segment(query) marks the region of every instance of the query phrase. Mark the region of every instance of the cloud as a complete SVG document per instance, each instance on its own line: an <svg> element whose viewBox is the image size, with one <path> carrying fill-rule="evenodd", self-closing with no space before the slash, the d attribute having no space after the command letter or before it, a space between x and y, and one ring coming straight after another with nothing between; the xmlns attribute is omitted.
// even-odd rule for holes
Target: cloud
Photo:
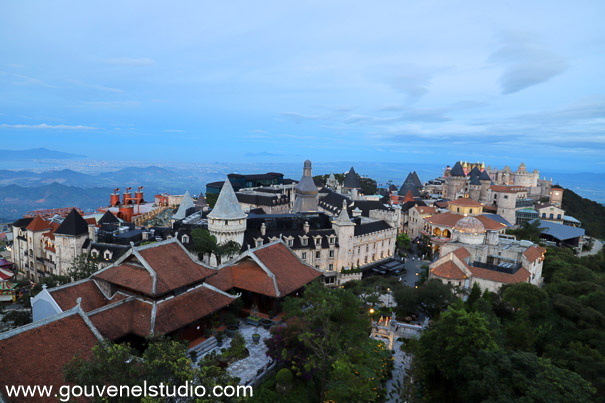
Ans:
<svg viewBox="0 0 605 403"><path fill-rule="evenodd" d="M322 118L322 117L318 115L307 115L294 112L283 112L279 114L281 115L292 120L298 124L299 124L304 121L317 120L323 119Z"/></svg>
<svg viewBox="0 0 605 403"><path fill-rule="evenodd" d="M97 130L97 128L95 127L80 125L49 125L45 123L35 125L27 124L0 124L0 127L6 128L25 129L49 129L70 130Z"/></svg>
<svg viewBox="0 0 605 403"><path fill-rule="evenodd" d="M11 83L14 85L32 85L44 87L49 88L60 88L49 84L39 79L25 75L3 71L0 71L0 75L8 76L13 78L15 80Z"/></svg>
<svg viewBox="0 0 605 403"><path fill-rule="evenodd" d="M500 48L489 56L488 63L505 66L500 78L501 90L503 94L511 94L536 85L546 82L552 78L563 73L568 67L568 63L565 59L558 55L533 43L531 38L518 36L506 39Z"/></svg>
<svg viewBox="0 0 605 403"><path fill-rule="evenodd" d="M162 131L165 131L163 132L170 133L184 133L184 130L176 129L167 129Z"/></svg>
<svg viewBox="0 0 605 403"><path fill-rule="evenodd" d="M110 64L123 65L138 66L151 65L156 63L153 59L144 57L139 58L127 57L119 57L115 58L110 58L105 60L106 63Z"/></svg>
<svg viewBox="0 0 605 403"><path fill-rule="evenodd" d="M83 82L79 80L68 79L67 82L74 84L81 87L99 90L102 91L116 93L122 93L124 92L120 89L93 84Z"/></svg>

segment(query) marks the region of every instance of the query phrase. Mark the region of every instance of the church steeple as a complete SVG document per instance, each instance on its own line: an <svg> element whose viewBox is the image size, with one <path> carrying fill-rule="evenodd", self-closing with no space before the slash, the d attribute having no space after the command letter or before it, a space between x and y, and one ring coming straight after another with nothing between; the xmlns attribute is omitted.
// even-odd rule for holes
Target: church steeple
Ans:
<svg viewBox="0 0 605 403"><path fill-rule="evenodd" d="M230 241L234 241L242 245L247 224L246 219L247 217L241 208L229 179L226 178L214 208L208 215L208 231L217 238L217 243L221 244Z"/></svg>

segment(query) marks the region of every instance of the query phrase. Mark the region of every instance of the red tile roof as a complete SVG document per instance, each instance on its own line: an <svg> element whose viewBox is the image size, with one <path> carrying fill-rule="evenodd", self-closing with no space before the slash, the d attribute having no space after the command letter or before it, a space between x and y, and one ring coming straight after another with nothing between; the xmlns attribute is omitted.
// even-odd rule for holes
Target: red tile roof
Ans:
<svg viewBox="0 0 605 403"><path fill-rule="evenodd" d="M416 207L412 207L420 214L430 214L432 215L437 213L437 209L433 207L423 206L414 206Z"/></svg>
<svg viewBox="0 0 605 403"><path fill-rule="evenodd" d="M84 312L87 312L117 301L126 298L123 294L118 293L111 299L107 299L99 289L93 280L88 279L82 282L69 284L67 286L50 289L49 292L55 301L63 311L73 308L77 303L77 298L82 297L81 307Z"/></svg>
<svg viewBox="0 0 605 403"><path fill-rule="evenodd" d="M118 302L107 307L107 309L102 309L89 315L91 321L103 336L111 340L115 340L130 334L134 334L142 337L146 337L150 335L151 329L152 304L136 299L131 299L130 301Z"/></svg>
<svg viewBox="0 0 605 403"><path fill-rule="evenodd" d="M199 283L209 276L216 274L216 271L193 261L187 252L176 242L172 242L152 246L141 250L134 248L143 259L133 254L118 266L114 266L94 275L95 277L126 288L152 296L161 296L177 289ZM157 278L155 294L153 290L153 276L144 266L150 266Z"/></svg>
<svg viewBox="0 0 605 403"><path fill-rule="evenodd" d="M220 269L218 274L207 279L208 283L222 290L227 290L231 288L237 288L273 297L283 297L302 287L322 275L319 271L301 262L292 251L279 242L250 251L275 277L275 282L252 257L247 257L232 265ZM275 288L276 282L279 292L278 296Z"/></svg>
<svg viewBox="0 0 605 403"><path fill-rule="evenodd" d="M529 279L530 273L523 267L519 269L516 273L512 274L505 273L492 270L475 267L471 265L470 269L474 276L479 278L507 284L525 282Z"/></svg>
<svg viewBox="0 0 605 403"><path fill-rule="evenodd" d="M523 254L528 260L529 262L533 262L538 259L542 258L543 254L546 252L546 248L534 245L534 246L529 247Z"/></svg>
<svg viewBox="0 0 605 403"><path fill-rule="evenodd" d="M515 186L495 185L491 185L490 188L493 191L503 193L516 193L527 192L527 188L522 186Z"/></svg>
<svg viewBox="0 0 605 403"><path fill-rule="evenodd" d="M462 261L464 262L466 258L470 257L470 252L466 249L467 248L461 247L451 252Z"/></svg>
<svg viewBox="0 0 605 403"><path fill-rule="evenodd" d="M46 221L39 216L35 216L33 220L27 225L26 229L35 232L44 230L51 229L51 225Z"/></svg>
<svg viewBox="0 0 605 403"><path fill-rule="evenodd" d="M178 288L200 282L207 277L216 273L216 270L201 265L193 261L189 255L175 242L138 251L141 255L157 274L157 287L156 294L160 295Z"/></svg>
<svg viewBox="0 0 605 403"><path fill-rule="evenodd" d="M94 277L125 288L149 295L153 295L152 289L153 279L149 272L144 268L130 264L123 264L111 267L94 275Z"/></svg>
<svg viewBox="0 0 605 403"><path fill-rule="evenodd" d="M449 260L431 269L431 273L436 276L448 279L457 280L462 280L467 278L464 272L463 272L453 261Z"/></svg>
<svg viewBox="0 0 605 403"><path fill-rule="evenodd" d="M234 301L234 299L204 286L200 286L183 294L178 295L177 297L162 301L157 304L157 310L155 324L155 332L158 333L166 334L190 324L225 307Z"/></svg>
<svg viewBox="0 0 605 403"><path fill-rule="evenodd" d="M275 275L281 298L293 292L321 276L321 273L315 269L301 262L294 253L280 242L273 245L257 249L253 252L270 271Z"/></svg>
<svg viewBox="0 0 605 403"><path fill-rule="evenodd" d="M0 385L3 385L1 392L6 398L4 385L52 385L56 391L61 385L65 384L63 376L63 368L76 354L84 358L90 357L91 350L98 340L81 316L77 312L39 326L35 326L12 336L7 333L0 335ZM44 399L39 397L27 399L22 397L9 399L12 402L57 402L57 397Z"/></svg>
<svg viewBox="0 0 605 403"><path fill-rule="evenodd" d="M463 215L446 212L447 213L438 214L423 218L426 219L425 220L434 225L447 226L445 227L453 228L457 223L461 219L465 218ZM476 218L482 223L486 230L500 230L506 228L506 226L486 216L482 215L473 216Z"/></svg>

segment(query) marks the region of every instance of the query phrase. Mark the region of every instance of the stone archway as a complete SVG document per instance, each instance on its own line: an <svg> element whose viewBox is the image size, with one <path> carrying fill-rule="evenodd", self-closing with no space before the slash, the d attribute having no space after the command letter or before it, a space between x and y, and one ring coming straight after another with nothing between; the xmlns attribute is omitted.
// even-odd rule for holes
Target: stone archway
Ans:
<svg viewBox="0 0 605 403"><path fill-rule="evenodd" d="M441 229L437 227L435 227L433 231L433 235L439 237L441 236Z"/></svg>
<svg viewBox="0 0 605 403"><path fill-rule="evenodd" d="M446 229L444 231L443 229L442 236L445 238L451 238L451 234L450 230Z"/></svg>

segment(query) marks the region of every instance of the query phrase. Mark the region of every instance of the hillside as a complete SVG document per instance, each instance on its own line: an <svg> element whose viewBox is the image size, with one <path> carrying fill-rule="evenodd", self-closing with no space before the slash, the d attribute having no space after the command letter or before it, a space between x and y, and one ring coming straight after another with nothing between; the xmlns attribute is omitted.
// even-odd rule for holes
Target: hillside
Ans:
<svg viewBox="0 0 605 403"><path fill-rule="evenodd" d="M565 214L572 216L581 221L583 226L586 230L586 234L592 236L602 239L605 239L605 206L599 203L582 197L570 189L565 189L562 204L562 208L566 211Z"/></svg>

